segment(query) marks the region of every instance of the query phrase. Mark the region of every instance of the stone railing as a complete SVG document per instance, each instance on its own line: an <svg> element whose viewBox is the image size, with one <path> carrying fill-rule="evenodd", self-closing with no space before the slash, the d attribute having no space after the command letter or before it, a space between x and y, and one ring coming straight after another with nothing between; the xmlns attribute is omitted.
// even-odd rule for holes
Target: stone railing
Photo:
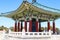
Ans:
<svg viewBox="0 0 60 40"><path fill-rule="evenodd" d="M3 29L1 32L0 30L0 40L3 40L5 32Z"/></svg>
<svg viewBox="0 0 60 40"><path fill-rule="evenodd" d="M45 39L47 40L51 39L51 32L12 32L10 31L7 35L6 33L4 38L7 40L34 40L37 39L35 40L39 39L38 40L42 39L46 40ZM47 38L48 38L49 39L47 39Z"/></svg>
<svg viewBox="0 0 60 40"><path fill-rule="evenodd" d="M16 37L14 36L18 37L16 36L21 37L25 37L23 36L28 37L34 37L32 36L37 37L47 37L51 36L51 32L9 32L9 34L8 35Z"/></svg>
<svg viewBox="0 0 60 40"><path fill-rule="evenodd" d="M60 40L60 35L52 35L50 31L48 32L11 32L11 31L8 33L3 32L5 31L0 31L0 40L38 40L36 39L41 40Z"/></svg>

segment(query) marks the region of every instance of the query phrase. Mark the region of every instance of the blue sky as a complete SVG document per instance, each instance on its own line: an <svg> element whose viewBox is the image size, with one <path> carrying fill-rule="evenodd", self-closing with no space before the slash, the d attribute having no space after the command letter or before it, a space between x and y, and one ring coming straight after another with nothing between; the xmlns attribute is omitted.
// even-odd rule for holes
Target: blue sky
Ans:
<svg viewBox="0 0 60 40"><path fill-rule="evenodd" d="M12 11L17 9L21 4L23 0L0 0L0 13L3 13ZM53 8L60 9L60 5L58 4L60 4L60 0L37 0L37 2L46 6L52 7ZM6 27L9 27L14 26L14 20L10 18L2 17L0 17L0 26L2 26L2 25ZM54 22L56 22L56 27L60 28L60 19L58 19ZM47 26L47 22L43 22L41 23L43 27L46 27ZM51 24L52 27L52 21L50 22ZM28 0L30 2L33 0ZM43 26L43 24L44 24L44 25Z"/></svg>

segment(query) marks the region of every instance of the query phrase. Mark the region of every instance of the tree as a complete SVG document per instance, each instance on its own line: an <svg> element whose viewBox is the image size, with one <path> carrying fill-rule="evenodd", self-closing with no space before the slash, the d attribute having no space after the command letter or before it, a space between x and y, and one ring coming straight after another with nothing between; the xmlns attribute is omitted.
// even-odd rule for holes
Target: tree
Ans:
<svg viewBox="0 0 60 40"><path fill-rule="evenodd" d="M6 27L2 26L1 25L0 30L6 30L7 32L8 28Z"/></svg>
<svg viewBox="0 0 60 40"><path fill-rule="evenodd" d="M14 31L13 27L8 28L12 31Z"/></svg>

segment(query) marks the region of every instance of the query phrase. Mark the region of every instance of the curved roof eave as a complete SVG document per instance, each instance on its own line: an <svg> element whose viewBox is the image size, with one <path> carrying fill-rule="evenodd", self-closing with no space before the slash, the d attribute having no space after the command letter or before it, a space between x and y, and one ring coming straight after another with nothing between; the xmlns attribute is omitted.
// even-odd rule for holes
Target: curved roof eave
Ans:
<svg viewBox="0 0 60 40"><path fill-rule="evenodd" d="M2 12L0 16L8 17L11 18L11 16L15 14L19 11L21 6L23 6L23 1L22 3L16 10L8 12L3 13Z"/></svg>
<svg viewBox="0 0 60 40"><path fill-rule="evenodd" d="M58 9L53 8L45 6L36 2L34 3L33 4L33 5L39 8L41 8L48 11L55 12L60 14L60 10Z"/></svg>
<svg viewBox="0 0 60 40"><path fill-rule="evenodd" d="M41 10L43 10L41 11L46 13L46 11L49 15L49 13L55 15L59 15L60 17L60 13L55 12L46 10L42 8L41 9L39 5L39 8L37 5L29 3L28 1L27 3L35 7L36 9ZM17 12L21 11L21 8L24 3L24 2L19 6L20 7L15 10L16 11L8 12L7 16L5 13L5 16L10 17L12 16L10 15L16 15L17 13ZM59 9L59 11L60 11L60 10Z"/></svg>

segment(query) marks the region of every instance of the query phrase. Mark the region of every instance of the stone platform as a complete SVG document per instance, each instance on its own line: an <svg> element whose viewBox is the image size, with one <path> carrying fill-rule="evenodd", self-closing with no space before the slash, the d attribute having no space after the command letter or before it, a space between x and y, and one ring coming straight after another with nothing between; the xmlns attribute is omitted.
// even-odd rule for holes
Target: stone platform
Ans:
<svg viewBox="0 0 60 40"><path fill-rule="evenodd" d="M10 31L9 33L5 33L5 31L0 31L0 40L60 40L60 35L52 35L50 31L48 32L12 32Z"/></svg>

